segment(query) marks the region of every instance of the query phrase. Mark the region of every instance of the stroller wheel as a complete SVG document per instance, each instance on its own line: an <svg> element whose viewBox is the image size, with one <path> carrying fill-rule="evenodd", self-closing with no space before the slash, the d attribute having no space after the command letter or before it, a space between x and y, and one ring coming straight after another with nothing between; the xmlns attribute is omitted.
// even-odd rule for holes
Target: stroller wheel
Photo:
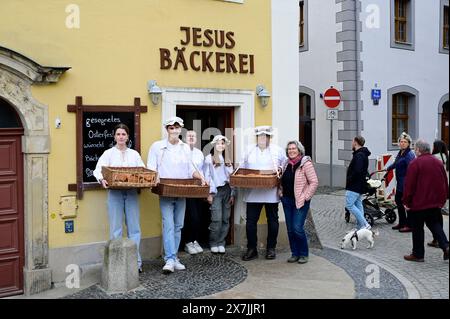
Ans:
<svg viewBox="0 0 450 319"><path fill-rule="evenodd" d="M366 220L369 224L371 226L373 226L374 222L374 218L372 217L373 216L367 213L364 213L364 216Z"/></svg>
<svg viewBox="0 0 450 319"><path fill-rule="evenodd" d="M397 218L394 210L392 209L386 209L385 214L385 218L387 222L391 224L395 222Z"/></svg>
<svg viewBox="0 0 450 319"><path fill-rule="evenodd" d="M349 223L350 219L350 214L348 210L346 208L345 210L345 219L346 223Z"/></svg>

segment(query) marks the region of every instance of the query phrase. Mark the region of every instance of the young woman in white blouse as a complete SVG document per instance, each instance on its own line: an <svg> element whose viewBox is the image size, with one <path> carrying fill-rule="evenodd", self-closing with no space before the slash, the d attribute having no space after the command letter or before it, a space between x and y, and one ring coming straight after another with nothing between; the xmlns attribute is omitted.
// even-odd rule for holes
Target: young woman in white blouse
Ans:
<svg viewBox="0 0 450 319"><path fill-rule="evenodd" d="M210 186L210 194L207 201L211 204L211 223L209 227L210 233L210 248L212 253L216 253L225 254L225 240L229 230L229 222L231 211L231 207L234 203L234 190L229 186L230 176L233 171L232 161L228 158L227 146L231 143L224 135L216 135L211 143L213 147L210 154L205 158L205 178Z"/></svg>
<svg viewBox="0 0 450 319"><path fill-rule="evenodd" d="M138 257L137 264L139 272L142 272L142 260L139 251L140 240L141 238L139 200L136 188L116 190L109 189L107 200L110 229L110 239L122 238L123 229L122 226L124 212L125 214L125 220L127 227L127 236L136 243L137 247ZM104 179L101 171L103 166L120 167L145 167L140 154L136 151L127 147L127 143L129 139L129 128L124 124L118 124L114 130L114 135L115 145L111 148L105 151L99 159L97 163L94 175L98 181L106 189L108 189L108 182Z"/></svg>

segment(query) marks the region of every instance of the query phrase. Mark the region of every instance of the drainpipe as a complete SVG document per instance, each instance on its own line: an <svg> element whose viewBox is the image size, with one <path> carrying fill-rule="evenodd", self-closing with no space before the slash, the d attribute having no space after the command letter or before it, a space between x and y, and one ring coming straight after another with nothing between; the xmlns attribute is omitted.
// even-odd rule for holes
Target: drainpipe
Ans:
<svg viewBox="0 0 450 319"><path fill-rule="evenodd" d="M356 38L355 36L356 42L356 98L356 112L357 118L356 127L357 135L360 135L361 132L359 124L361 119L361 113L360 115L361 107L361 94L360 81L361 79L360 74L361 70L360 65L361 60L360 55L360 16L359 12L361 7L361 3L360 0L355 0L355 20L356 28L355 26Z"/></svg>

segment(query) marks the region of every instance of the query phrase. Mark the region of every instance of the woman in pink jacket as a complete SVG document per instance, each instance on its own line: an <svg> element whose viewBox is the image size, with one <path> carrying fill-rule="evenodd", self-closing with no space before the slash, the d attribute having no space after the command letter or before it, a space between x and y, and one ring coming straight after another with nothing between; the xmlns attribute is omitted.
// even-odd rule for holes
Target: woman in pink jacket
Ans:
<svg viewBox="0 0 450 319"><path fill-rule="evenodd" d="M284 211L289 241L292 255L287 261L291 263L297 262L301 264L307 263L309 254L307 238L304 228L305 221L309 210L311 199L315 192L318 186L318 179L310 157L304 155L305 151L304 146L298 141L289 141L286 148L286 153L288 160L283 170L283 174L281 178L280 195Z"/></svg>

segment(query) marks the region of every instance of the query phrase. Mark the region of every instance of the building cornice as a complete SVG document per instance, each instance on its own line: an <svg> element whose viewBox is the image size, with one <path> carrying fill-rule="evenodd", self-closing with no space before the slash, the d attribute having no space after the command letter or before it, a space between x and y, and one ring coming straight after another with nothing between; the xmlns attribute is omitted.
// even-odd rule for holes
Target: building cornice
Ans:
<svg viewBox="0 0 450 319"><path fill-rule="evenodd" d="M58 82L61 75L71 68L69 67L57 67L43 66L23 55L10 49L0 46L0 68L6 69L15 74L36 84L46 84Z"/></svg>

